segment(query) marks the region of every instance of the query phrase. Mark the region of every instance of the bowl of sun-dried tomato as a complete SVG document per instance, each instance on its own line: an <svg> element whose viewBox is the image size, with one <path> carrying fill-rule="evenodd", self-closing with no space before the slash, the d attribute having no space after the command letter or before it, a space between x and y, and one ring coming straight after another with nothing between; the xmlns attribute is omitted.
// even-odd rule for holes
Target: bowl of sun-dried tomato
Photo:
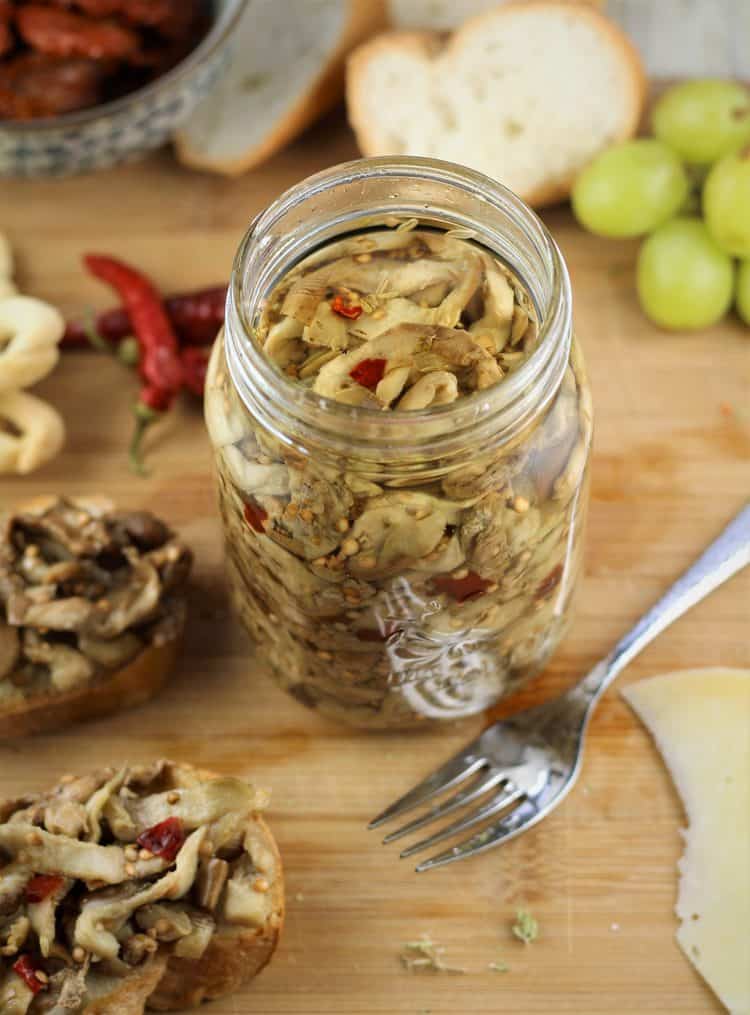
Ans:
<svg viewBox="0 0 750 1015"><path fill-rule="evenodd" d="M49 176L91 171L132 159L163 144L206 95L228 61L234 27L248 0L0 0L0 176Z"/></svg>

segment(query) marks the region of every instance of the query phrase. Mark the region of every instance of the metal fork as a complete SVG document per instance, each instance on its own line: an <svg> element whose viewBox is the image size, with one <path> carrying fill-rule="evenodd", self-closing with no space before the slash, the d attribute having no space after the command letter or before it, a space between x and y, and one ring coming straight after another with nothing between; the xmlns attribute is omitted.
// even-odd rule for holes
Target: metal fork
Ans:
<svg viewBox="0 0 750 1015"><path fill-rule="evenodd" d="M479 806L401 852L402 859L483 823L482 830L415 867L417 872L430 870L486 851L512 839L542 820L571 791L580 771L583 746L588 722L599 699L623 668L665 628L750 562L750 507L749 503L696 561L598 664L576 685L556 699L518 713L487 728L476 740L375 818L368 827L374 829L458 786L463 787L442 803L434 803L426 813L386 836L383 843L393 842L475 801ZM499 814L499 820L485 824Z"/></svg>

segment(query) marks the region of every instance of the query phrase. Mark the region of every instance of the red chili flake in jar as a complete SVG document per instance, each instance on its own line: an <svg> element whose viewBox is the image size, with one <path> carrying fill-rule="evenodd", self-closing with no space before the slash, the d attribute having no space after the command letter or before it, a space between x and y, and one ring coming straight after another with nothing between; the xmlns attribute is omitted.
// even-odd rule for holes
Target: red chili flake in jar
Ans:
<svg viewBox="0 0 750 1015"><path fill-rule="evenodd" d="M366 359L357 364L348 374L354 381L370 390L375 390L375 389L384 376L388 360L379 358L377 359Z"/></svg>
<svg viewBox="0 0 750 1015"><path fill-rule="evenodd" d="M13 965L13 970L24 982L34 995L43 990L46 984L37 978L37 966L29 955L25 954L20 956Z"/></svg>
<svg viewBox="0 0 750 1015"><path fill-rule="evenodd" d="M366 628L356 630L355 634L358 640L365 642L381 643L385 642L394 634L399 630L397 624L387 623L383 630Z"/></svg>
<svg viewBox="0 0 750 1015"><path fill-rule="evenodd" d="M473 597L484 594L493 583L484 579L475 572L469 572L464 578L453 578L449 576L440 576L433 579L433 584L438 591L447 595L456 601L461 603Z"/></svg>
<svg viewBox="0 0 750 1015"><path fill-rule="evenodd" d="M57 875L35 875L27 884L25 890L25 898L29 903L34 904L42 902L61 888L64 883L64 877Z"/></svg>
<svg viewBox="0 0 750 1015"><path fill-rule="evenodd" d="M357 320L363 312L363 307L359 305L347 303L341 295L335 295L331 303L331 308L333 312L341 316L350 320Z"/></svg>
<svg viewBox="0 0 750 1015"><path fill-rule="evenodd" d="M136 840L138 846L170 862L175 859L185 841L185 835L181 820L176 817L170 817L142 833Z"/></svg>
<svg viewBox="0 0 750 1015"><path fill-rule="evenodd" d="M558 564L552 570L542 581L539 585L534 596L538 600L546 597L559 585L563 572L562 564Z"/></svg>
<svg viewBox="0 0 750 1015"><path fill-rule="evenodd" d="M259 505L253 502L245 502L244 511L244 517L246 521L254 531L261 534L265 532L264 523L268 517L268 513Z"/></svg>
<svg viewBox="0 0 750 1015"><path fill-rule="evenodd" d="M379 630L373 629L361 629L354 632L359 641L366 642L380 643L384 641L385 637Z"/></svg>

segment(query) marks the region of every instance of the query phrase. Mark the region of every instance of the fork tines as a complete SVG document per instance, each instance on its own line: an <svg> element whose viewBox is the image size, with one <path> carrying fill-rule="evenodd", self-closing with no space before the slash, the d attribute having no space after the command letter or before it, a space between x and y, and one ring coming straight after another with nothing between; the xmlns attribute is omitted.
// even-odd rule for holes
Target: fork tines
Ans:
<svg viewBox="0 0 750 1015"><path fill-rule="evenodd" d="M515 832L519 824L526 823L530 817L524 804L524 793L496 767L491 764L480 750L478 740L460 752L375 818L368 827L374 829L399 816L406 814L457 787L462 787L441 802L436 800L427 811L385 836L384 843L396 841L474 802L480 805L439 829L433 834L403 849L400 858L409 857L442 841L489 820L499 813L515 807L511 813L455 846L419 864L415 871L420 872L448 864L489 848ZM517 810L524 814L523 820L513 819ZM468 786L463 784L474 775Z"/></svg>

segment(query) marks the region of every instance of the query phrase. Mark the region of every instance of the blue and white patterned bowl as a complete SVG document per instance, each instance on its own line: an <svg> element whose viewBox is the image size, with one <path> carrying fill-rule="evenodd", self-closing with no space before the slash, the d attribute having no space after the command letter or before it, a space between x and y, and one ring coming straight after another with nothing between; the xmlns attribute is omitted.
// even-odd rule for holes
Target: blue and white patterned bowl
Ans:
<svg viewBox="0 0 750 1015"><path fill-rule="evenodd" d="M185 122L198 104L207 94L229 60L233 29L248 0L214 0L215 14L213 24L206 36L188 56L168 72L149 84L117 100L64 116L21 123L0 122L0 177L62 176L104 168L136 158L164 144L175 130Z"/></svg>

